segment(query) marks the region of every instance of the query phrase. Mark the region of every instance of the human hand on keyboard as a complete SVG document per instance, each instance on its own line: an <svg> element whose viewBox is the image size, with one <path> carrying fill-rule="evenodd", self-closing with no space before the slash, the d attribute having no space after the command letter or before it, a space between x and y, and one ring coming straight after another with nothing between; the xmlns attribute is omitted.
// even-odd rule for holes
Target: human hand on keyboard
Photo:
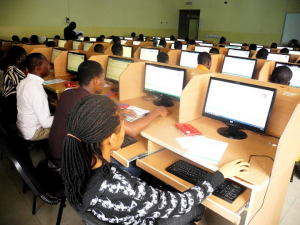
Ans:
<svg viewBox="0 0 300 225"><path fill-rule="evenodd" d="M246 162L245 163L242 159L238 159L231 162L224 164L219 170L223 175L225 179L231 177L249 173L249 168L250 164Z"/></svg>
<svg viewBox="0 0 300 225"><path fill-rule="evenodd" d="M159 107L154 110L155 114L156 112L159 116L163 117L166 117L168 114L168 112L166 108L162 106Z"/></svg>
<svg viewBox="0 0 300 225"><path fill-rule="evenodd" d="M129 109L123 109L122 112L123 113L125 117L131 116L131 117L135 118L139 117L137 115L133 110Z"/></svg>

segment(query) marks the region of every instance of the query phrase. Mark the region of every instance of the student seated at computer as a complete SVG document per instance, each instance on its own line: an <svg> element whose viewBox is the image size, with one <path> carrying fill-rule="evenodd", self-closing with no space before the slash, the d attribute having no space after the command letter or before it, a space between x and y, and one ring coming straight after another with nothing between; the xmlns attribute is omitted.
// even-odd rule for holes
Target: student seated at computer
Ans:
<svg viewBox="0 0 300 225"><path fill-rule="evenodd" d="M257 52L256 57L258 59L267 59L268 55L268 53L269 53L267 49L263 48L262 48Z"/></svg>
<svg viewBox="0 0 300 225"><path fill-rule="evenodd" d="M283 53L288 54L289 52L290 51L286 48L282 48L280 51L280 53Z"/></svg>
<svg viewBox="0 0 300 225"><path fill-rule="evenodd" d="M133 33L132 31L131 36L133 39L136 37L136 33L134 32Z"/></svg>
<svg viewBox="0 0 300 225"><path fill-rule="evenodd" d="M157 62L169 64L169 58L168 54L164 52L160 52L157 56Z"/></svg>
<svg viewBox="0 0 300 225"><path fill-rule="evenodd" d="M71 22L64 30L64 39L69 40L76 40L78 37L82 35L82 33L75 34L77 33L75 32L74 31L76 27L76 23L75 22Z"/></svg>
<svg viewBox="0 0 300 225"><path fill-rule="evenodd" d="M39 44L38 40L38 36L36 35L32 35L30 38L30 42L34 44Z"/></svg>
<svg viewBox="0 0 300 225"><path fill-rule="evenodd" d="M170 38L171 41L175 41L175 36L173 35L171 35Z"/></svg>
<svg viewBox="0 0 300 225"><path fill-rule="evenodd" d="M158 47L165 48L166 48L166 43L165 39L161 39L159 42L159 43Z"/></svg>
<svg viewBox="0 0 300 225"><path fill-rule="evenodd" d="M271 48L276 48L277 50L277 43L272 43L271 46Z"/></svg>
<svg viewBox="0 0 300 225"><path fill-rule="evenodd" d="M270 77L270 82L279 84L288 85L290 84L290 80L292 79L293 74L290 68L286 66L279 66L274 69L273 72Z"/></svg>
<svg viewBox="0 0 300 225"><path fill-rule="evenodd" d="M226 38L225 37L221 37L219 41L218 47L219 46L220 47L224 47L226 42Z"/></svg>
<svg viewBox="0 0 300 225"><path fill-rule="evenodd" d="M219 54L219 49L217 48L211 48L209 52L210 53Z"/></svg>
<svg viewBox="0 0 300 225"><path fill-rule="evenodd" d="M31 141L46 139L48 138L53 120L53 116L50 115L49 105L48 102L48 98L43 86L44 81L43 78L49 75L50 71L50 65L47 59L43 54L39 53L32 53L27 56L26 61L26 66L30 72L25 79L23 79L17 87L17 108L18 112L17 117L17 125L18 129L25 140L33 140Z"/></svg>
<svg viewBox="0 0 300 225"><path fill-rule="evenodd" d="M67 134L66 121L68 114L77 102L81 100L84 96L101 94L105 83L105 77L104 72L100 64L94 61L89 61L89 60L82 63L79 67L77 76L80 87L76 89L70 89L63 92L56 108L53 124L50 133L48 141L49 145L49 157L52 167L61 168L63 142L64 138ZM124 124L126 134L130 136L136 136L143 130L155 119L160 116L167 116L168 112L164 107L159 107L154 110L148 115L135 121L131 122L125 121ZM126 110L122 112L128 114L135 116L133 111ZM132 173L137 172L136 170L130 172Z"/></svg>
<svg viewBox="0 0 300 225"><path fill-rule="evenodd" d="M4 118L10 123L15 123L17 119L17 108L16 93L16 89L19 84L26 76L24 72L22 67L25 67L25 62L27 55L26 51L20 46L12 46L8 51L6 56L3 60L4 78L3 84L2 101L1 110Z"/></svg>
<svg viewBox="0 0 300 225"><path fill-rule="evenodd" d="M196 44L195 40L190 40L189 43L191 45L195 45Z"/></svg>
<svg viewBox="0 0 300 225"><path fill-rule="evenodd" d="M87 36L85 37L84 38L84 42L89 42L90 40L91 39Z"/></svg>
<svg viewBox="0 0 300 225"><path fill-rule="evenodd" d="M94 52L102 53L105 54L105 49L103 45L101 44L96 44L94 48Z"/></svg>
<svg viewBox="0 0 300 225"><path fill-rule="evenodd" d="M48 41L46 45L48 47L55 47L55 42L53 41Z"/></svg>
<svg viewBox="0 0 300 225"><path fill-rule="evenodd" d="M54 39L60 39L60 36L59 35L55 35Z"/></svg>
<svg viewBox="0 0 300 225"><path fill-rule="evenodd" d="M205 179L183 193L166 191L161 191L146 184L141 180L120 169L110 161L110 155L112 151L119 149L123 141L125 132L123 116L114 102L109 97L98 95L91 95L82 98L72 109L67 118L67 134L65 137L63 147L63 156L61 172L65 187L65 193L69 203L81 213L88 211L98 219L105 222L113 224L181 224L183 225L190 224L201 219L205 208L201 202L211 195L214 190L227 178L244 174L248 174L250 164L239 159L225 164L217 171Z"/></svg>
<svg viewBox="0 0 300 225"><path fill-rule="evenodd" d="M144 35L142 34L140 34L137 40L138 41L144 41Z"/></svg>
<svg viewBox="0 0 300 225"><path fill-rule="evenodd" d="M182 42L180 41L175 41L174 45L174 49L180 49L181 51L182 47Z"/></svg>
<svg viewBox="0 0 300 225"><path fill-rule="evenodd" d="M13 35L12 38L12 40L16 42L20 42L20 40L19 36L15 35Z"/></svg>
<svg viewBox="0 0 300 225"><path fill-rule="evenodd" d="M112 46L112 51L113 55L122 56L123 56L123 48L121 44L117 43Z"/></svg>
<svg viewBox="0 0 300 225"><path fill-rule="evenodd" d="M26 37L22 37L21 42L25 43L29 43L29 39Z"/></svg>
<svg viewBox="0 0 300 225"><path fill-rule="evenodd" d="M121 44L121 40L119 36L115 36L113 39L113 43L116 44L117 43Z"/></svg>
<svg viewBox="0 0 300 225"><path fill-rule="evenodd" d="M208 71L210 70L212 64L212 60L210 54L206 52L200 52L198 56L198 67L196 69Z"/></svg>
<svg viewBox="0 0 300 225"><path fill-rule="evenodd" d="M250 44L249 46L249 50L251 50L256 51L257 47L257 45L255 44Z"/></svg>

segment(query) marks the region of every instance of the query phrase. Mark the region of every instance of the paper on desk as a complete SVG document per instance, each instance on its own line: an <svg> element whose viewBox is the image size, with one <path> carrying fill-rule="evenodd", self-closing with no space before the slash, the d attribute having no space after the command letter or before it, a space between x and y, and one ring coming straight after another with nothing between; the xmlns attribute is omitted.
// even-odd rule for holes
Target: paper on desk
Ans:
<svg viewBox="0 0 300 225"><path fill-rule="evenodd" d="M52 79L54 80L50 80L44 81L43 85L48 85L52 84L65 82L65 80L61 79Z"/></svg>
<svg viewBox="0 0 300 225"><path fill-rule="evenodd" d="M105 83L104 88L109 87L112 85L106 84Z"/></svg>
<svg viewBox="0 0 300 225"><path fill-rule="evenodd" d="M201 136L197 136L193 138L184 143L184 147L188 147L187 151L183 154L183 156L189 158L194 159L196 158L200 160L204 160L214 164L218 164L228 145L228 143L218 141Z"/></svg>

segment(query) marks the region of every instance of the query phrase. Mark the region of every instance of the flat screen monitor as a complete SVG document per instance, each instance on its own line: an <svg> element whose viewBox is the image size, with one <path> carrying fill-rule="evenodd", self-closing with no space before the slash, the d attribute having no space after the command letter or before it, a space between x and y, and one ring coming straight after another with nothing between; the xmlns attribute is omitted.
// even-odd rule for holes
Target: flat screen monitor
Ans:
<svg viewBox="0 0 300 225"><path fill-rule="evenodd" d="M133 40L133 38L131 37L124 37L125 40Z"/></svg>
<svg viewBox="0 0 300 225"><path fill-rule="evenodd" d="M54 39L52 38L47 38L48 43L50 41L54 41Z"/></svg>
<svg viewBox="0 0 300 225"><path fill-rule="evenodd" d="M278 46L277 49L281 49L286 48L289 50L293 50L293 47L288 47Z"/></svg>
<svg viewBox="0 0 300 225"><path fill-rule="evenodd" d="M139 45L141 42L142 41L133 41L133 45Z"/></svg>
<svg viewBox="0 0 300 225"><path fill-rule="evenodd" d="M289 54L294 55L300 55L300 51L297 51L291 50L290 49Z"/></svg>
<svg viewBox="0 0 300 225"><path fill-rule="evenodd" d="M194 42L199 43L203 43L203 41L201 40L197 40ZM184 40L183 39L183 41L184 41Z"/></svg>
<svg viewBox="0 0 300 225"><path fill-rule="evenodd" d="M228 55L231 56L244 57L248 58L250 54L250 51L248 50L230 49L228 51Z"/></svg>
<svg viewBox="0 0 300 225"><path fill-rule="evenodd" d="M173 106L172 100L179 101L183 89L185 84L186 74L186 70L181 68L176 68L163 65L158 65L147 63L146 62L145 67L144 92L152 94L162 98L153 102L156 106L161 106L169 107Z"/></svg>
<svg viewBox="0 0 300 225"><path fill-rule="evenodd" d="M282 63L276 62L275 67L282 66L286 66L290 68L292 72L293 75L291 80L290 81L289 87L290 86L296 87L300 88L300 65L296 64Z"/></svg>
<svg viewBox="0 0 300 225"><path fill-rule="evenodd" d="M262 47L257 47L256 51L258 52L261 48L262 50ZM264 48L269 52L270 52L270 48Z"/></svg>
<svg viewBox="0 0 300 225"><path fill-rule="evenodd" d="M182 49L180 50L186 50L187 48L187 44L182 44ZM174 49L174 44L175 43L171 44L171 49Z"/></svg>
<svg viewBox="0 0 300 225"><path fill-rule="evenodd" d="M227 45L225 45L225 48L240 49L241 49L241 46Z"/></svg>
<svg viewBox="0 0 300 225"><path fill-rule="evenodd" d="M78 50L79 45L83 42L79 41L73 40L72 47L72 49L77 50Z"/></svg>
<svg viewBox="0 0 300 225"><path fill-rule="evenodd" d="M213 47L213 44L211 43L200 43L200 46L204 46Z"/></svg>
<svg viewBox="0 0 300 225"><path fill-rule="evenodd" d="M123 48L123 56L125 57L132 58L133 48L132 46L122 46Z"/></svg>
<svg viewBox="0 0 300 225"><path fill-rule="evenodd" d="M148 48L144 48L142 47L140 51L140 59L145 60L157 62L157 55L159 54L160 50L158 49Z"/></svg>
<svg viewBox="0 0 300 225"><path fill-rule="evenodd" d="M77 74L79 65L87 59L86 55L82 53L68 52L67 63L67 71L73 74Z"/></svg>
<svg viewBox="0 0 300 225"><path fill-rule="evenodd" d="M94 43L92 42L84 42L83 47L83 51L87 51L92 47Z"/></svg>
<svg viewBox="0 0 300 225"><path fill-rule="evenodd" d="M64 48L66 43L67 43L67 40L58 40L58 47Z"/></svg>
<svg viewBox="0 0 300 225"><path fill-rule="evenodd" d="M162 39L160 38L162 37L153 37L152 39L156 38L158 40Z"/></svg>
<svg viewBox="0 0 300 225"><path fill-rule="evenodd" d="M257 48L263 48L265 46L261 45L257 45Z"/></svg>
<svg viewBox="0 0 300 225"><path fill-rule="evenodd" d="M90 41L92 42L96 42L97 38L95 37L90 37Z"/></svg>
<svg viewBox="0 0 300 225"><path fill-rule="evenodd" d="M80 40L83 41L84 39L84 37L81 37Z"/></svg>
<svg viewBox="0 0 300 225"><path fill-rule="evenodd" d="M209 53L209 51L210 51L212 47L199 46L195 46L195 50L193 51L198 52L205 52Z"/></svg>
<svg viewBox="0 0 300 225"><path fill-rule="evenodd" d="M180 62L180 66L192 68L194 68L198 67L198 58L199 52L187 51L182 51L181 53Z"/></svg>
<svg viewBox="0 0 300 225"><path fill-rule="evenodd" d="M276 61L285 62L289 62L290 59L290 55L288 54L273 53L269 53L267 59L267 60Z"/></svg>
<svg viewBox="0 0 300 225"><path fill-rule="evenodd" d="M122 74L129 64L133 62L133 60L129 59L120 58L111 56L108 56L107 68L106 73L106 79L108 80L117 81L118 83L120 75Z"/></svg>
<svg viewBox="0 0 300 225"><path fill-rule="evenodd" d="M166 41L166 43L174 43L176 41L172 41L168 40L170 41Z"/></svg>
<svg viewBox="0 0 300 225"><path fill-rule="evenodd" d="M228 45L237 46L242 46L242 43L231 43Z"/></svg>
<svg viewBox="0 0 300 225"><path fill-rule="evenodd" d="M170 38L169 37L165 37L165 41L170 41Z"/></svg>
<svg viewBox="0 0 300 225"><path fill-rule="evenodd" d="M177 41L186 41L183 39L177 39Z"/></svg>
<svg viewBox="0 0 300 225"><path fill-rule="evenodd" d="M127 43L127 40L121 40L121 44L123 45Z"/></svg>
<svg viewBox="0 0 300 225"><path fill-rule="evenodd" d="M202 115L225 123L229 127L222 127L217 130L219 134L228 138L239 139L243 139L247 138L247 134L239 129L246 129L261 133L266 133L266 132L276 95L276 89L240 82L211 77L210 80L203 109Z"/></svg>
<svg viewBox="0 0 300 225"><path fill-rule="evenodd" d="M109 43L113 41L112 39L106 39L105 37L104 42Z"/></svg>
<svg viewBox="0 0 300 225"><path fill-rule="evenodd" d="M246 58L242 58L230 56L225 56L221 73L231 75L247 78L251 79L253 77L256 65L256 59Z"/></svg>
<svg viewBox="0 0 300 225"><path fill-rule="evenodd" d="M62 49L53 48L52 51L51 59L50 60L50 64L54 65L52 64L54 64L54 60L62 51L66 51Z"/></svg>

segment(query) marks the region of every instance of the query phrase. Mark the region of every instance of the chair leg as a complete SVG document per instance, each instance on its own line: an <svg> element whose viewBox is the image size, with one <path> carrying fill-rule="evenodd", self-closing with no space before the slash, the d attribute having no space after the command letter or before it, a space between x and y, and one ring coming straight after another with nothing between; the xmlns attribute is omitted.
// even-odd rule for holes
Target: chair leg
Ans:
<svg viewBox="0 0 300 225"><path fill-rule="evenodd" d="M23 180L23 185L22 192L24 195L27 191L27 186L25 182Z"/></svg>
<svg viewBox="0 0 300 225"><path fill-rule="evenodd" d="M35 215L36 213L36 199L37 199L35 195L34 194L33 203L32 214Z"/></svg>
<svg viewBox="0 0 300 225"><path fill-rule="evenodd" d="M64 206L65 206L65 203L66 199L62 199L60 204L57 220L56 225L60 225L62 215Z"/></svg>

